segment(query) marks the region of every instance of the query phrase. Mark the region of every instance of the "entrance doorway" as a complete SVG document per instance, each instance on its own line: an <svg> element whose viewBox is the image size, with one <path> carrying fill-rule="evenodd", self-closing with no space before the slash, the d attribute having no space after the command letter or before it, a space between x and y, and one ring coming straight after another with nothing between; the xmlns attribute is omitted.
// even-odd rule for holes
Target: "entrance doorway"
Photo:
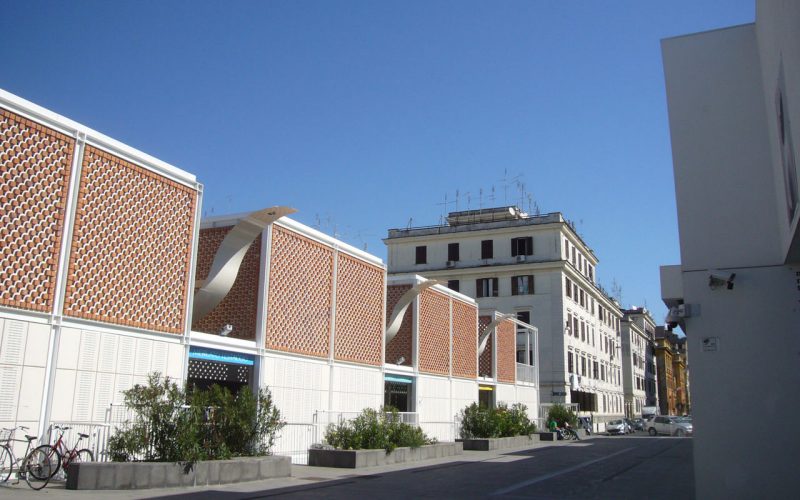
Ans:
<svg viewBox="0 0 800 500"><path fill-rule="evenodd" d="M207 348L190 347L187 383L187 387L205 390L216 384L235 393L245 388L253 389L254 385L254 357L244 354Z"/></svg>

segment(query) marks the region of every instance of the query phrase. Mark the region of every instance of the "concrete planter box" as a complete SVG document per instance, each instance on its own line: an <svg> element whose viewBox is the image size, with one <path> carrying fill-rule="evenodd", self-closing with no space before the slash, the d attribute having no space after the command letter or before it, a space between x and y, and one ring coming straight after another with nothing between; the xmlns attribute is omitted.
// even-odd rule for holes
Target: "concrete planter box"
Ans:
<svg viewBox="0 0 800 500"><path fill-rule="evenodd" d="M91 462L71 465L65 488L72 490L139 489L185 486L202 486L234 483L280 477L287 477L291 475L291 458L282 456L268 456L264 457L245 457L228 460L202 461L193 464L158 462Z"/></svg>
<svg viewBox="0 0 800 500"><path fill-rule="evenodd" d="M464 450L485 451L531 446L535 442L532 436L519 436L499 438L483 438L456 440L462 442Z"/></svg>
<svg viewBox="0 0 800 500"><path fill-rule="evenodd" d="M420 461L429 459L453 456L463 454L463 445L459 442L454 443L441 443L413 448L404 447L396 449L388 454L384 449L374 450L346 450L310 449L308 464L314 466L345 468L358 468Z"/></svg>

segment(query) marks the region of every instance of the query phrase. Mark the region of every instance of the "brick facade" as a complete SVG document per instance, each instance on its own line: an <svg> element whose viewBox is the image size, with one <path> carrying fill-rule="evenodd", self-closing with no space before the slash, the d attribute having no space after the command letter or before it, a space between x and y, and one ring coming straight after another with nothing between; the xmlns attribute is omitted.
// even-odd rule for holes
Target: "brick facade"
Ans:
<svg viewBox="0 0 800 500"><path fill-rule="evenodd" d="M426 288L419 296L420 304L419 335L419 371L443 375L450 375L450 328L449 299L446 295Z"/></svg>
<svg viewBox="0 0 800 500"><path fill-rule="evenodd" d="M509 321L504 321L496 327L497 339L497 380L501 382L515 383L516 379L516 331L515 324Z"/></svg>
<svg viewBox="0 0 800 500"><path fill-rule="evenodd" d="M333 283L333 249L281 226L273 224L270 264L265 348L320 357L328 357L330 348L331 314Z"/></svg>
<svg viewBox="0 0 800 500"><path fill-rule="evenodd" d="M340 252L337 261L336 314L334 345L334 359L379 366L383 363L384 317L385 270Z"/></svg>
<svg viewBox="0 0 800 500"><path fill-rule="evenodd" d="M249 247L243 259L235 281L229 293L208 315L192 325L193 330L217 335L227 323L235 327L229 336L253 341L256 337L259 287L261 240L259 236ZM216 253L225 237L233 227L226 227L202 229L199 236L196 276L196 282L201 283L207 278Z"/></svg>
<svg viewBox="0 0 800 500"><path fill-rule="evenodd" d="M493 338L494 333L491 333L487 341L485 349L479 358L479 376L493 377L492 366ZM480 316L478 328L479 334L479 339L486 327L491 323L492 319L490 316Z"/></svg>
<svg viewBox="0 0 800 500"><path fill-rule="evenodd" d="M453 348L452 373L454 377L477 378L477 309L475 305L465 303L458 300L452 300L453 314Z"/></svg>
<svg viewBox="0 0 800 500"><path fill-rule="evenodd" d="M74 139L0 108L0 305L45 312L52 311L61 242L64 231L64 217L75 146Z"/></svg>
<svg viewBox="0 0 800 500"><path fill-rule="evenodd" d="M197 191L92 146L87 145L84 153L70 257L64 312L68 316L170 333L182 333L186 323L186 299L189 284Z"/></svg>
<svg viewBox="0 0 800 500"><path fill-rule="evenodd" d="M405 358L401 365L408 366L412 366L413 354L412 332L413 318L413 304L406 309L402 324L398 332L386 348L386 362L394 364L401 357ZM387 287L387 303L386 314L388 322L395 306L404 293L411 289L411 285L393 285Z"/></svg>

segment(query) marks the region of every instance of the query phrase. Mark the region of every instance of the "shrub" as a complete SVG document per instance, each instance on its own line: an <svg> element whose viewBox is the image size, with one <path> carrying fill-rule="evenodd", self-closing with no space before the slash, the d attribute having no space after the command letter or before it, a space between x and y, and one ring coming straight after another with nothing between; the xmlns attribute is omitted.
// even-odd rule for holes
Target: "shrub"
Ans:
<svg viewBox="0 0 800 500"><path fill-rule="evenodd" d="M510 437L524 435L529 435L536 432L536 425L528 419L527 408L524 404L516 403L509 408L506 404L500 403L498 407L493 409L480 406L475 402L460 411L461 426L460 435L461 439Z"/></svg>
<svg viewBox="0 0 800 500"><path fill-rule="evenodd" d="M224 388L214 385L208 391L196 390L187 393L168 378L161 380L157 374L151 374L147 386L137 385L124 393L126 406L135 414L133 421L126 422L127 428L119 431L109 439L109 451L111 459L115 461L143 460L147 461L192 462L199 460L211 460L242 456L265 455L269 453L278 431L285 425L280 419L280 413L273 403L268 389L262 389L254 396L251 391L243 390L235 394Z"/></svg>
<svg viewBox="0 0 800 500"><path fill-rule="evenodd" d="M568 421L573 428L577 425L577 414L570 408L568 408L560 404L553 404L548 411L547 422L555 420L559 427L564 427L565 423Z"/></svg>
<svg viewBox="0 0 800 500"><path fill-rule="evenodd" d="M351 420L328 425L325 435L325 441L330 445L338 449L350 450L363 449L385 449L387 453L398 447L410 447L414 448L435 442L424 434L420 428L401 422L397 410L392 408L383 407L379 410L368 408L363 410L361 414Z"/></svg>

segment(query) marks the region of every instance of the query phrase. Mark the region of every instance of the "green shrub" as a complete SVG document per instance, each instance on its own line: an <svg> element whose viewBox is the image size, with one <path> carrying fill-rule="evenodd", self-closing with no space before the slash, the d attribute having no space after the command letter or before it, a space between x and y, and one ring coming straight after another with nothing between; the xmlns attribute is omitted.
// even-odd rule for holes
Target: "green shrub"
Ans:
<svg viewBox="0 0 800 500"><path fill-rule="evenodd" d="M325 441L330 445L338 449L348 450L365 449L385 449L387 453L398 447L410 447L414 448L435 442L425 435L420 428L401 422L398 411L388 407L377 410L369 408L365 409L358 416L351 420L328 425L325 435Z"/></svg>
<svg viewBox="0 0 800 500"><path fill-rule="evenodd" d="M284 424L280 419L280 413L273 403L268 389L261 389L256 396L250 390L242 390L235 394L226 389L215 385L206 391L194 390L187 393L168 378L161 380L156 373L149 377L147 386L137 385L124 393L126 406L135 414L133 421L126 422L127 428L116 433L109 440L109 451L111 459L115 461L143 460L152 461L189 462L269 454L277 434Z"/></svg>
<svg viewBox="0 0 800 500"><path fill-rule="evenodd" d="M514 436L529 435L536 432L536 426L528 417L525 404L517 403L509 407L502 403L493 409L480 406L475 402L460 411L461 426L460 435L462 439L510 437Z"/></svg>
<svg viewBox="0 0 800 500"><path fill-rule="evenodd" d="M565 423L568 421L573 428L577 426L577 414L570 408L568 408L560 404L554 404L549 409L547 419L548 425L550 421L555 420L559 427L564 427Z"/></svg>

